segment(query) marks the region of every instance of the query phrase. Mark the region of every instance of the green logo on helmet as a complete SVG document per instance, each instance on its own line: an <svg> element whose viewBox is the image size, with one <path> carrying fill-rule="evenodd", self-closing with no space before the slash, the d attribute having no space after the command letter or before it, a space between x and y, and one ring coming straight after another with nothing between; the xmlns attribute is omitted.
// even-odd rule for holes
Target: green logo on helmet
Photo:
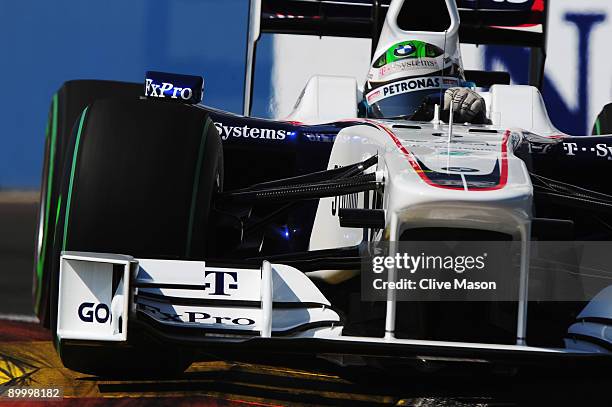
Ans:
<svg viewBox="0 0 612 407"><path fill-rule="evenodd" d="M417 40L411 40L398 43L392 46L374 62L374 68L379 68L387 64L406 58L434 58L443 54L443 50L432 44Z"/></svg>

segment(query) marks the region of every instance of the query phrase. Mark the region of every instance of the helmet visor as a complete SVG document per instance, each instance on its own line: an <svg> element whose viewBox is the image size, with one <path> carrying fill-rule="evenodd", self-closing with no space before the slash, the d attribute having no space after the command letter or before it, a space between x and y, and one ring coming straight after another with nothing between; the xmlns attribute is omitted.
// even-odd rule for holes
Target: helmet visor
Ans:
<svg viewBox="0 0 612 407"><path fill-rule="evenodd" d="M440 100L441 92L450 87L454 86L458 86L459 82L458 78L448 77L433 77L413 78L399 81L384 85L370 91L366 96L368 116L376 118L390 118L399 117L412 118L422 105L431 100Z"/></svg>

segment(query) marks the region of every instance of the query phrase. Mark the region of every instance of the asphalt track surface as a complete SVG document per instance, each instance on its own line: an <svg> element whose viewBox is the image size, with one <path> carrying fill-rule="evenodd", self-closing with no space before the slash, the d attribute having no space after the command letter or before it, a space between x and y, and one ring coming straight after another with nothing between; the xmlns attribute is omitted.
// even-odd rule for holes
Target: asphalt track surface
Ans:
<svg viewBox="0 0 612 407"><path fill-rule="evenodd" d="M34 323L31 308L31 276L37 205L37 193L4 193L0 191L0 386L46 387L59 385L63 390L62 400L39 402L5 399L7 387L0 387L0 407L35 405L88 406L124 405L129 406L153 405L192 406L299 406L313 405L382 406L464 406L569 405L573 406L612 405L612 369L603 372L542 371L516 376L503 372L460 370L451 375L425 374L406 371L384 372L373 369L345 370L315 358L289 358L273 360L263 357L258 360L209 360L196 362L181 376L167 379L104 377L96 377L75 372L63 367L54 349L49 332Z"/></svg>

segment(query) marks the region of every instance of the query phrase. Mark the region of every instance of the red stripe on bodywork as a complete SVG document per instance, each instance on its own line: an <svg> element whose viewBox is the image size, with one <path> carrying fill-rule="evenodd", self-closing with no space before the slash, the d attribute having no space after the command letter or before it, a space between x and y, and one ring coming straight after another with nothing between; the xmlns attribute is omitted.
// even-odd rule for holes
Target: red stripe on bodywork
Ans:
<svg viewBox="0 0 612 407"><path fill-rule="evenodd" d="M532 6L532 9L530 9L534 12L543 12L544 10L544 1L542 0L535 0Z"/></svg>
<svg viewBox="0 0 612 407"><path fill-rule="evenodd" d="M395 144L408 160L411 166L423 181L429 185L438 188L464 191L464 187L454 187L436 184L436 183L432 181L422 169L409 150L402 144L400 139L389 129L385 126L375 122L366 119L366 121L385 131L391 138ZM506 130L502 139L501 154L502 163L501 164L500 179L498 184L492 187L480 188L472 188L468 187L468 191L490 191L504 188L507 183L508 173L507 150L507 144L510 133L510 130Z"/></svg>
<svg viewBox="0 0 612 407"><path fill-rule="evenodd" d="M492 187L476 189L474 190L481 191L488 191L502 189L507 184L508 174L507 148L508 141L510 134L510 130L506 130L503 137L502 136L501 156L502 161L501 166L500 181L496 186Z"/></svg>

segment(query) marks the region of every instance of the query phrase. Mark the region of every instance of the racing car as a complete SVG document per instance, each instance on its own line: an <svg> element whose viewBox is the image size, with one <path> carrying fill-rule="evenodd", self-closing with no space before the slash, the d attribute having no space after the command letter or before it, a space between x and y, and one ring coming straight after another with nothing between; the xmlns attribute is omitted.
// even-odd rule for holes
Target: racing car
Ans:
<svg viewBox="0 0 612 407"><path fill-rule="evenodd" d="M148 71L144 84L91 80L67 81L52 98L47 128L34 279L36 311L42 323L50 329L65 367L95 374L123 371L174 372L186 370L198 352L221 355L258 352L320 355L345 365L380 360L395 364L484 361L502 364L609 359L612 351L612 290L605 288L594 299L541 303L529 299L531 242L540 241L610 241L612 196L608 195L612 136L569 136L554 128L538 88L542 80L545 52L547 0L503 2L493 0L363 1L251 0L243 116L202 105L202 77ZM364 298L362 285L373 244L416 241L510 241L518 246L515 301L491 298L487 301L400 301L391 287L398 275L389 270L381 299ZM291 114L282 121L250 117L253 68L256 44L261 32L371 38L373 63L365 86L350 77L315 75L308 81ZM459 42L532 46L530 85L510 85L507 73L462 70ZM467 99L445 101L450 88L464 88L480 110L469 120L457 116Z"/></svg>

